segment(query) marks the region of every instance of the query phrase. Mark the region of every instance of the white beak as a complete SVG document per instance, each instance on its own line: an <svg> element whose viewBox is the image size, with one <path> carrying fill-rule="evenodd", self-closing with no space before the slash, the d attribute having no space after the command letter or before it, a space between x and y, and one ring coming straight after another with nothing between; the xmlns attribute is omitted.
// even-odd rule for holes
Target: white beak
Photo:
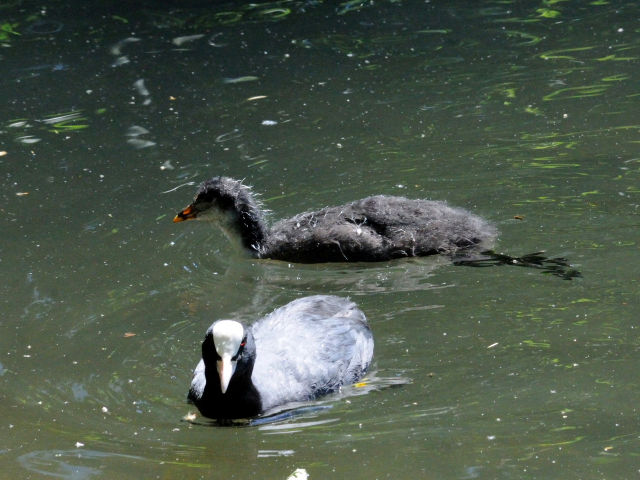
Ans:
<svg viewBox="0 0 640 480"><path fill-rule="evenodd" d="M217 361L217 370L219 375L220 381L221 390L223 394L226 393L229 384L232 376L235 370L237 362L232 360L230 356L224 355L222 359Z"/></svg>

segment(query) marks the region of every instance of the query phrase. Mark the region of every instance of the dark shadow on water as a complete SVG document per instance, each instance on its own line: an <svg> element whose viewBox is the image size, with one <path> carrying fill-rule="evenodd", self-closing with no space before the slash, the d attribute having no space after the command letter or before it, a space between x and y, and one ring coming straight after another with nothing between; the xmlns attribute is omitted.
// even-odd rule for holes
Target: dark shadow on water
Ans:
<svg viewBox="0 0 640 480"><path fill-rule="evenodd" d="M452 261L454 265L476 267L489 267L506 265L537 269L542 271L542 273L553 275L566 280L583 277L581 273L570 265L569 261L563 257L550 258L543 255L544 252L535 252L520 257L516 257L488 250L482 252L476 256L470 255L461 255L453 257Z"/></svg>
<svg viewBox="0 0 640 480"><path fill-rule="evenodd" d="M304 406L260 417L249 420L248 426L259 426L269 424L296 419L303 416L314 416L319 413L332 409L333 405L316 405L314 406Z"/></svg>
<svg viewBox="0 0 640 480"><path fill-rule="evenodd" d="M296 402L277 407L257 417L245 419L209 419L201 416L197 420L185 420L192 424L197 425L219 427L261 427L265 429L289 434L288 430L321 425L337 422L338 418L315 418L323 413L333 409L337 400L355 397L391 387L397 387L412 383L411 379L403 376L383 377L377 376L375 372L371 372L366 377L356 384L344 386L339 391L317 400L312 400L305 402Z"/></svg>
<svg viewBox="0 0 640 480"><path fill-rule="evenodd" d="M197 425L217 427L246 427L259 426L281 422L285 422L303 417L313 418L318 414L329 410L334 407L331 405L306 405L298 407L290 408L286 410L279 410L274 413L269 413L265 415L253 418L243 419L210 419L203 417L198 421L190 421L191 424ZM326 423L326 420L318 423ZM329 421L336 421L334 419Z"/></svg>

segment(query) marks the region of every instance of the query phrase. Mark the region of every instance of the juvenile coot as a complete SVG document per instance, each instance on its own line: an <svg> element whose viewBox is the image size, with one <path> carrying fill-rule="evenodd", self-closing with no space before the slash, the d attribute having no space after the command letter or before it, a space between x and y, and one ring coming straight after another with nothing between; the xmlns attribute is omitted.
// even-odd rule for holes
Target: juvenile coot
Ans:
<svg viewBox="0 0 640 480"><path fill-rule="evenodd" d="M342 386L357 382L366 372L373 355L373 337L363 313L353 302L340 297L319 295L298 299L276 310L249 327L233 320L218 320L208 329L202 345L202 357L195 370L188 396L204 416L221 420L253 417L263 412L290 402L309 400L337 390Z"/></svg>
<svg viewBox="0 0 640 480"><path fill-rule="evenodd" d="M262 212L249 187L240 181L225 177L213 177L200 186L192 203L175 216L174 222L205 217L212 212L229 237L239 237L244 247L257 257L305 263L357 261L383 261L396 258L428 255L444 253L452 255L470 248L490 246L496 235L496 229L485 220L463 209L448 206L445 202L381 195L372 196L343 205L299 214L289 219L282 220L269 227Z"/></svg>

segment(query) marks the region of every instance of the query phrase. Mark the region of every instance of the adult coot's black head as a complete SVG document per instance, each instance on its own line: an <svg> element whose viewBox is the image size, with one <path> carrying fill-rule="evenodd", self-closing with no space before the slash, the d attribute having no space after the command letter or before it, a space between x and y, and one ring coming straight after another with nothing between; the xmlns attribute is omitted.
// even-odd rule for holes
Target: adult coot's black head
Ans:
<svg viewBox="0 0 640 480"><path fill-rule="evenodd" d="M373 338L363 313L349 300L333 296L313 296L296 300L276 310L249 327L232 320L218 320L208 329L202 347L202 359L196 368L188 397L204 416L219 419L248 418L291 402L309 400L337 390L341 385L354 383L362 377L370 364L373 353Z"/></svg>

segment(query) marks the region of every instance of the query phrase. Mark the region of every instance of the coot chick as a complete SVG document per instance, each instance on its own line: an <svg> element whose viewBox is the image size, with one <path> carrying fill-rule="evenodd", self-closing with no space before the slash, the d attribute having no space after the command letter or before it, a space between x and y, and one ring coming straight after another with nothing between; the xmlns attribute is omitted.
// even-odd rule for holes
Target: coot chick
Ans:
<svg viewBox="0 0 640 480"><path fill-rule="evenodd" d="M373 355L373 337L363 312L350 300L334 296L317 295L299 299L279 308L249 327L233 320L215 321L207 331L202 346L202 357L195 370L188 396L204 416L220 420L248 418L290 402L310 400L337 390L343 385L355 383L365 374Z"/></svg>
<svg viewBox="0 0 640 480"><path fill-rule="evenodd" d="M381 195L372 196L343 205L299 214L289 219L281 220L269 227L263 213L250 188L240 181L225 177L213 177L200 186L192 203L175 216L174 222L198 218L213 213L228 236L240 238L244 247L257 257L305 263L357 261L383 261L397 258L441 254L450 254L469 249L489 246L496 237L496 229L485 220L463 209L448 206L445 202Z"/></svg>

